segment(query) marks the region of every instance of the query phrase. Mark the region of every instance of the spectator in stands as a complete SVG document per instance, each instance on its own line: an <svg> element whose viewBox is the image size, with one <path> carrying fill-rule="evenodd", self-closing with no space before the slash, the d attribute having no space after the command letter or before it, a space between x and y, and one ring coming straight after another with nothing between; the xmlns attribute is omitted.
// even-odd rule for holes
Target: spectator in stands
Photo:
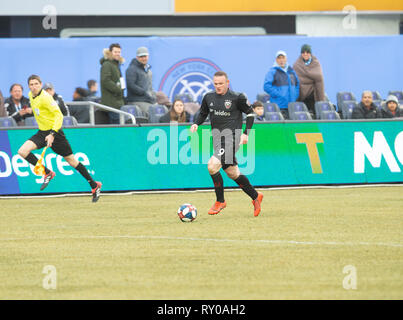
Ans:
<svg viewBox="0 0 403 320"><path fill-rule="evenodd" d="M89 110L88 106L82 105L70 105L69 109L70 113L71 116L75 117L78 123L89 123L90 120L89 115ZM73 101L88 101L87 97L89 93L86 89L81 87L77 87L74 92L73 95Z"/></svg>
<svg viewBox="0 0 403 320"><path fill-rule="evenodd" d="M401 109L400 110L399 102L396 96L392 95L389 95L386 100L386 104L384 109L383 107L381 110L382 118L392 118L403 117L403 113Z"/></svg>
<svg viewBox="0 0 403 320"><path fill-rule="evenodd" d="M279 107L285 119L289 119L288 108L288 103L296 101L299 95L299 80L297 75L291 66L288 65L287 60L287 54L283 51L278 51L275 57L275 61L273 67L268 72L265 77L263 90L270 95L270 101L276 103Z"/></svg>
<svg viewBox="0 0 403 320"><path fill-rule="evenodd" d="M173 122L180 123L189 122L190 116L184 109L184 104L182 100L178 99L176 99L173 103L173 104L169 111L159 119L160 123L168 123Z"/></svg>
<svg viewBox="0 0 403 320"><path fill-rule="evenodd" d="M264 107L262 102L260 101L255 101L252 106L253 110L254 111L256 115L255 117L255 121L265 121L264 114Z"/></svg>
<svg viewBox="0 0 403 320"><path fill-rule="evenodd" d="M355 107L354 108L352 112L352 119L370 119L381 118L382 116L381 112L378 109L373 103L373 96L371 91L364 91L362 94L361 102Z"/></svg>
<svg viewBox="0 0 403 320"><path fill-rule="evenodd" d="M130 65L126 71L127 93L127 100L129 104L135 104L139 106L144 113L148 115L149 106L156 103L156 95L152 87L152 73L150 64L148 64L149 58L149 50L145 47L139 47L136 53L136 57L131 61Z"/></svg>
<svg viewBox="0 0 403 320"><path fill-rule="evenodd" d="M64 116L68 116L69 115L69 111L67 106L65 104L61 95L59 95L55 92L54 87L52 83L45 83L44 87L42 88L46 91L51 95L58 105L61 111Z"/></svg>
<svg viewBox="0 0 403 320"><path fill-rule="evenodd" d="M294 64L293 67L299 79L300 83L299 97L298 100L304 102L311 114L314 115L315 113L315 102L320 101L325 101L325 97L324 84L323 74L321 65L319 61L312 53L311 46L305 43L301 48L301 54Z"/></svg>
<svg viewBox="0 0 403 320"><path fill-rule="evenodd" d="M24 125L25 118L33 116L32 111L30 104L29 99L23 96L23 88L21 84L14 83L10 88L10 97L6 99L4 105L6 112L7 116L13 117L15 121L16 121L18 125Z"/></svg>
<svg viewBox="0 0 403 320"><path fill-rule="evenodd" d="M114 43L109 46L110 47L103 50L103 56L100 61L101 67L101 104L118 109L124 105L124 96L123 92L125 88L125 82L122 76L120 68L121 64L125 61L121 54L121 47L118 43ZM111 124L119 124L119 113L108 112L109 120Z"/></svg>
<svg viewBox="0 0 403 320"><path fill-rule="evenodd" d="M92 80L88 80L87 84L89 95L87 96L87 100L96 102L100 102L101 98L97 95L98 89L98 83L95 81L97 80L90 79Z"/></svg>
<svg viewBox="0 0 403 320"><path fill-rule="evenodd" d="M7 116L6 111L4 105L4 98L0 89L0 117L5 117Z"/></svg>

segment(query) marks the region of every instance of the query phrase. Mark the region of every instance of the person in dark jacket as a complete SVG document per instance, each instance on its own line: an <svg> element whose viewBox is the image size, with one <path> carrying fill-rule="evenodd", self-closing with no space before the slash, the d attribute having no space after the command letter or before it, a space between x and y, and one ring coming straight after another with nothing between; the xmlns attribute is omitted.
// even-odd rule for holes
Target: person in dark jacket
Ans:
<svg viewBox="0 0 403 320"><path fill-rule="evenodd" d="M101 104L118 109L124 105L124 96L123 92L125 88L125 82L122 76L120 68L121 64L125 61L121 55L121 45L115 43L103 50L103 58L100 59L101 69L100 83L101 89ZM111 124L119 124L119 113L108 112L109 119Z"/></svg>
<svg viewBox="0 0 403 320"><path fill-rule="evenodd" d="M160 118L159 122L162 123L168 123L173 122L180 123L189 122L190 120L190 114L185 111L184 108L184 103L181 99L177 99L173 102L172 106L168 112Z"/></svg>
<svg viewBox="0 0 403 320"><path fill-rule="evenodd" d="M145 47L141 47L137 49L136 56L131 62L130 65L126 71L127 93L127 100L129 104L135 104L139 106L143 112L143 113L148 114L148 110L149 106L156 103L156 94L153 90L152 85L152 74L151 67L148 63L149 59L149 50Z"/></svg>
<svg viewBox="0 0 403 320"><path fill-rule="evenodd" d="M379 118L383 117L379 109L373 103L373 96L371 91L364 91L362 94L361 102L355 107L354 108L352 112L352 119L373 119Z"/></svg>
<svg viewBox="0 0 403 320"><path fill-rule="evenodd" d="M58 105L61 111L64 116L69 116L70 114L68 108L65 104L63 99L61 95L59 95L55 92L54 87L52 83L45 83L45 86L44 84L43 89L49 93L51 95Z"/></svg>
<svg viewBox="0 0 403 320"><path fill-rule="evenodd" d="M25 118L33 116L31 107L29 99L23 96L23 88L21 84L14 83L10 88L10 97L6 99L4 105L6 112L7 116L14 118L18 125L24 125Z"/></svg>
<svg viewBox="0 0 403 320"><path fill-rule="evenodd" d="M381 109L382 117L383 118L394 118L403 117L403 111L400 109L399 102L396 96L392 95L388 95L385 106Z"/></svg>
<svg viewBox="0 0 403 320"><path fill-rule="evenodd" d="M278 105L285 119L289 119L288 108L288 103L297 101L299 94L299 87L300 85L298 77L296 73L292 67L287 64L287 54L283 51L278 51L276 54L276 59L272 68L268 72L265 77L263 90L270 95L270 100Z"/></svg>

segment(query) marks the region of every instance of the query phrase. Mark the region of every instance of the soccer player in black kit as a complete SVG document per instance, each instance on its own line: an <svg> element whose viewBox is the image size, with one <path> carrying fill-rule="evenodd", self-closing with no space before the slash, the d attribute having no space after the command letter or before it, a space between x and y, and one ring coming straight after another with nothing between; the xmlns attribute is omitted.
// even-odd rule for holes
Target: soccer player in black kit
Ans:
<svg viewBox="0 0 403 320"><path fill-rule="evenodd" d="M240 145L248 143L248 134L252 127L254 120L254 116L253 109L248 105L247 100L244 94L235 92L229 89L229 82L227 74L222 71L217 71L213 78L215 90L206 94L203 98L199 115L190 129L192 132L196 132L198 128L206 119L209 114L212 130L214 154L208 161L208 169L213 181L217 200L207 214L217 214L226 207L226 202L224 199L224 192L223 179L220 172L221 167L225 171L228 177L232 179L240 186L243 191L251 197L254 208L254 216L258 216L261 210L261 203L264 195L256 191L249 181L248 178L240 173L235 155ZM242 133L242 113L247 114L245 130Z"/></svg>

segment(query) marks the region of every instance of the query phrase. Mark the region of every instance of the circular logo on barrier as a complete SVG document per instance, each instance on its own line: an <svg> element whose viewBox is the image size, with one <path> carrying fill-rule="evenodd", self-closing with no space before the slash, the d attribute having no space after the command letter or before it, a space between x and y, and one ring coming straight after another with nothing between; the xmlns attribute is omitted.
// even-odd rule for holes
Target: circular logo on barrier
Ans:
<svg viewBox="0 0 403 320"><path fill-rule="evenodd" d="M177 94L191 94L193 101L201 103L202 98L205 93L214 90L213 79L214 73L221 70L217 65L207 59L199 58L188 58L175 63L164 75L159 86L159 91L164 91L172 102Z"/></svg>

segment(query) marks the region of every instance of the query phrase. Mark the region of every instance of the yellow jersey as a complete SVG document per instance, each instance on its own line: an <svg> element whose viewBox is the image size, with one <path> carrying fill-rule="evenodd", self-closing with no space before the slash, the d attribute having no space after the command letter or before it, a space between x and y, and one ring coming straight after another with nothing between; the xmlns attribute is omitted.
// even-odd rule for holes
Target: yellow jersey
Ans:
<svg viewBox="0 0 403 320"><path fill-rule="evenodd" d="M42 89L40 93L35 97L33 97L32 92L29 92L29 97L32 110L35 118L38 124L39 130L44 131L50 130L59 131L62 126L63 122L63 115L58 105L51 95Z"/></svg>

